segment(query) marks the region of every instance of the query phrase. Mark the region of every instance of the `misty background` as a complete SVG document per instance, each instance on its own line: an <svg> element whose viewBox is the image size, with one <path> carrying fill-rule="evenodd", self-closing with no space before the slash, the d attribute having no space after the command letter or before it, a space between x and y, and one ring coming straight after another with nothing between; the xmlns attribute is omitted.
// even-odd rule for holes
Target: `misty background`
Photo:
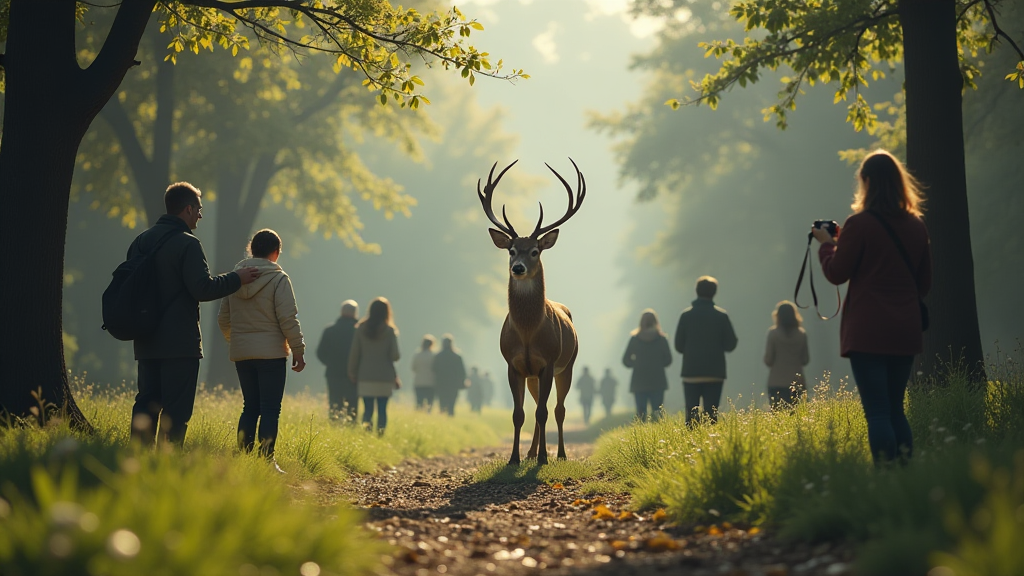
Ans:
<svg viewBox="0 0 1024 576"><path fill-rule="evenodd" d="M688 82L717 67L696 44L705 39L742 36L719 2L688 2L669 16L632 15L627 0L472 0L458 6L487 27L473 42L532 77L514 84L480 77L472 88L449 72L423 70L431 105L415 113L391 105L395 130L376 130L373 94L352 91L344 102L362 122L335 125L320 116L292 146L299 150L332 129L333 147L310 154L319 161L306 171L331 177L331 159L357 153L361 169L385 180L372 185L389 189L394 207L356 182L362 173L341 172L334 190L349 196L362 224L359 242L346 242L316 217L325 200L289 190L305 186L304 175L282 170L272 181L251 229L274 228L285 241L280 263L293 279L307 350L305 372L289 374L288 391L324 392L323 366L314 357L321 332L337 318L342 300L355 299L363 316L372 297L388 297L400 332L400 402L412 402L410 362L423 334L451 333L467 364L492 373L498 406L508 397L505 364L498 349L498 336L506 311L507 255L492 245L474 187L496 161L499 168L520 159L498 187L494 202L508 204L511 222L521 230L534 225L540 200L550 222L564 212L567 194L543 165L545 161L573 183L572 156L587 180L587 197L578 215L562 226L558 244L543 256L548 297L570 306L581 343L574 381L587 365L597 377L608 367L619 378L619 405L633 406L621 353L644 308L655 308L670 340L680 313L694 298L695 278L706 273L720 280L716 303L729 312L740 342L729 356L725 394L743 404L763 392L768 371L761 360L771 312L778 301L792 298L810 224L815 218L843 221L850 211L855 168L840 158L839 151L872 148L877 136L854 132L827 86L807 91L784 132L763 121L761 110L775 101L784 73L725 96L717 112L704 107L669 108L664 101L689 94ZM1024 315L1019 295L1024 269L1020 227L1023 117L1012 95L1016 88L995 72L982 76L979 91L964 94L974 257L983 343L988 353L1014 350ZM138 201L114 189L138 187L139 177L129 172L97 171L86 157L77 173L67 239L64 325L70 370L98 383L133 382L135 371L131 343L119 343L101 331L100 294L144 222L127 216ZM244 240L230 246L214 232L236 215L217 201L227 184L209 170L255 154L256 140L205 139L199 130L218 119L193 112L213 105L218 113L247 105L243 98L219 103L193 93L180 103L171 178L191 181L204 191L204 216L197 231L216 274L226 272L243 256ZM824 323L810 309L803 314L811 345L810 382L830 373L833 385L847 378L849 364L838 356L838 319ZM204 372L227 357L216 322L217 303L203 304ZM900 69L867 88L868 100L893 103L879 115L899 120ZM101 117L95 122L83 154L114 159L120 153ZM240 123L272 140L284 138L290 126L263 113ZM124 96L138 134L146 134L150 97ZM822 313L836 312L835 290L823 280L815 256L813 265ZM679 354L669 370L668 410L682 409ZM203 84L202 68L182 56L176 82ZM134 71L123 89L148 89L144 72ZM1001 71L1012 58L996 53L987 67ZM248 90L236 74L237 83L222 86L225 93ZM1018 30L1024 27L1021 10L1007 14ZM578 410L577 394L571 392L568 409ZM374 205L393 208L389 218ZM160 196L163 188L138 192ZM800 303L811 301L805 285Z"/></svg>

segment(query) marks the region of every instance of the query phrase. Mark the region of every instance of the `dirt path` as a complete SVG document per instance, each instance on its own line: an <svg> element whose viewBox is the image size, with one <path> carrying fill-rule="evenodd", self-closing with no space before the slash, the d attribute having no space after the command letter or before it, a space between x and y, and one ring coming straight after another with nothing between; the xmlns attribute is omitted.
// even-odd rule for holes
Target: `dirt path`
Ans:
<svg viewBox="0 0 1024 576"><path fill-rule="evenodd" d="M327 500L348 501L365 510L368 528L396 547L383 573L407 576L450 575L511 575L543 573L547 575L591 574L614 575L666 574L756 576L822 575L837 576L849 574L850 550L782 544L763 532L724 525L701 530L668 526L649 512L637 516L626 513L630 498L622 493L582 496L576 485L552 486L530 482L514 484L478 483L472 478L480 465L508 456L509 448L503 447L423 460L411 460L383 473L354 477L348 484L323 487ZM587 456L590 445L567 446L570 460Z"/></svg>

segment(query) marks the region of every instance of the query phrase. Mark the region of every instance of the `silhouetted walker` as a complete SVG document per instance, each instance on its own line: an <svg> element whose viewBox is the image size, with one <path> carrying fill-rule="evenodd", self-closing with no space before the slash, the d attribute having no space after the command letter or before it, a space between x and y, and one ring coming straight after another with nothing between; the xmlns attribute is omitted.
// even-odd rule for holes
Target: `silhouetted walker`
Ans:
<svg viewBox="0 0 1024 576"><path fill-rule="evenodd" d="M563 185L568 195L569 203L566 213L551 225L543 226L543 207L535 230L527 237L520 238L502 211L503 224L497 219L491 206L494 189L501 178L515 163L509 164L492 183L495 164L490 171L487 184L482 192L478 181L478 195L485 213L496 227L488 230L496 248L509 251L508 314L500 332L500 348L508 366L508 378L513 397L514 447L508 464L520 464L519 440L526 413L523 409L525 389L529 389L537 404L535 430L528 458L537 457L539 464L546 464L548 460L546 445L547 402L553 385L556 390L555 418L559 437L557 457L565 460L563 424L565 415L564 403L571 385L572 369L578 353L578 341L569 310L566 306L546 299L541 253L555 245L559 232L557 228L580 210L587 188L582 174L570 157L577 174L577 189L575 197L570 186L555 170L548 166Z"/></svg>
<svg viewBox="0 0 1024 576"><path fill-rule="evenodd" d="M184 442L188 424L193 411L202 352L199 302L217 300L233 293L259 276L259 272L251 266L218 276L211 276L205 253L199 239L192 234L202 216L201 192L187 181L169 185L164 194L166 214L161 216L153 226L140 234L132 243L127 254L128 259L150 252L164 237L168 237L155 255L161 308L163 312L156 333L134 340L135 357L138 362L137 394L132 410L131 437L148 445L155 443L158 423L161 438L181 448Z"/></svg>
<svg viewBox="0 0 1024 576"><path fill-rule="evenodd" d="M630 384L630 392L634 394L636 403L636 418L642 421L647 419L649 406L651 418L657 421L663 415L664 395L668 385L665 369L672 363L672 353L665 335L662 331L655 310L647 309L642 312L638 328L632 331L623 359L623 365L633 369Z"/></svg>
<svg viewBox="0 0 1024 576"><path fill-rule="evenodd" d="M717 281L709 276L703 276L698 279L696 286L697 299L681 314L675 336L675 349L683 355L682 377L686 410L686 421L689 425L699 413L701 400L703 400L703 407L712 423L717 422L719 404L726 375L725 353L734 350L738 341L726 311L716 306L713 299L717 292Z"/></svg>
<svg viewBox="0 0 1024 576"><path fill-rule="evenodd" d="M378 434L383 434L387 425L387 403L394 390L401 386L394 365L400 358L397 336L398 330L392 321L392 311L389 301L383 297L379 297L371 302L367 316L358 323L349 359L349 377L357 383L359 396L363 399L364 409L362 422L368 431L372 429L373 417L376 405L377 417L376 427Z"/></svg>
<svg viewBox="0 0 1024 576"><path fill-rule="evenodd" d="M493 400L494 394L494 381L489 371L483 373L482 379L483 395L483 406L490 406Z"/></svg>
<svg viewBox="0 0 1024 576"><path fill-rule="evenodd" d="M583 412L584 424L589 426L595 394L596 384L595 380L591 374L588 367L584 366L582 375L578 378L575 386L579 392L580 396L580 402Z"/></svg>
<svg viewBox="0 0 1024 576"><path fill-rule="evenodd" d="M606 368L604 375L601 380L599 392L601 396L605 414L605 418L611 415L615 402L618 383L617 379L613 376L610 368Z"/></svg>
<svg viewBox="0 0 1024 576"><path fill-rule="evenodd" d="M783 301L778 303L772 314L773 324L767 335L764 362L770 368L767 386L772 409L793 405L806 395L806 383L803 369L810 361L807 335L802 325L802 317L791 302Z"/></svg>
<svg viewBox="0 0 1024 576"><path fill-rule="evenodd" d="M358 304L353 300L347 300L342 303L340 316L334 324L325 329L316 351L318 359L326 366L325 376L327 383L329 414L332 419L343 419L349 422L355 422L358 414L358 402L359 398L357 384L348 377L348 364L352 343L355 337L355 327L358 320Z"/></svg>
<svg viewBox="0 0 1024 576"><path fill-rule="evenodd" d="M469 378L469 386L467 390L467 400L469 401L472 412L481 413L484 400L483 379L477 367L471 367Z"/></svg>
<svg viewBox="0 0 1024 576"><path fill-rule="evenodd" d="M435 388L440 409L444 413L453 416L459 392L467 386L467 375L463 360L456 350L452 336L446 333L442 338L442 350L434 357L433 368L435 379Z"/></svg>
<svg viewBox="0 0 1024 576"><path fill-rule="evenodd" d="M864 159L858 171L858 187L852 207L854 212L832 238L826 230L812 228L813 235L821 242L819 257L825 277L836 286L849 281L840 328L841 355L849 358L867 421L869 446L876 464L900 458L903 462L911 457L913 449L912 432L904 412L904 399L915 356L923 350L923 331L926 327L927 311L921 300L929 291L932 278L932 264L928 231L921 218L924 199L917 183L896 158L884 150L877 150Z"/></svg>
<svg viewBox="0 0 1024 576"><path fill-rule="evenodd" d="M435 397L435 378L433 370L433 362L436 354L433 349L436 343L434 336L430 334L425 334L421 342L421 348L413 357L411 367L414 379L413 384L416 400L416 407L427 412L431 412Z"/></svg>
<svg viewBox="0 0 1024 576"><path fill-rule="evenodd" d="M251 257L240 261L235 270L254 267L260 272L259 278L222 300L218 317L220 330L229 344L230 359L234 362L243 398L243 408L238 424L237 434L239 447L244 451L252 451L258 433L261 455L273 461L276 471L283 472L273 460L283 397L285 389L288 353L292 353L292 370L299 373L305 368L304 355L305 345L297 316L298 312L294 292L290 278L277 263L282 251L282 240L274 230L264 229L254 235L247 248Z"/></svg>

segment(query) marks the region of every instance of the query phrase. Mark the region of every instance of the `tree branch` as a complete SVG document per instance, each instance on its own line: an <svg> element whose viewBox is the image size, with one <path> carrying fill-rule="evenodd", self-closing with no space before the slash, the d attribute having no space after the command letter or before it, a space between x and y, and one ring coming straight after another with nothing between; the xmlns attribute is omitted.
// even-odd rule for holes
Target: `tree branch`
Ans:
<svg viewBox="0 0 1024 576"><path fill-rule="evenodd" d="M123 106L117 98L112 98L101 111L100 116L104 118L117 136L128 164L140 188L143 180L143 175L151 168L151 160L144 151L133 124ZM147 203L143 201L143 207Z"/></svg>
<svg viewBox="0 0 1024 576"><path fill-rule="evenodd" d="M988 12L990 21L993 27L994 32L993 43L1001 37L1007 41L1011 45L1018 55L1021 60L1024 61L1024 52L1008 34L1001 29L997 21L996 12L991 0L983 0L985 3L986 11Z"/></svg>
<svg viewBox="0 0 1024 576"><path fill-rule="evenodd" d="M96 58L87 70L91 79L89 99L85 103L88 108L102 108L117 88L134 61L140 40L157 0L124 0L118 9L113 23L105 41Z"/></svg>

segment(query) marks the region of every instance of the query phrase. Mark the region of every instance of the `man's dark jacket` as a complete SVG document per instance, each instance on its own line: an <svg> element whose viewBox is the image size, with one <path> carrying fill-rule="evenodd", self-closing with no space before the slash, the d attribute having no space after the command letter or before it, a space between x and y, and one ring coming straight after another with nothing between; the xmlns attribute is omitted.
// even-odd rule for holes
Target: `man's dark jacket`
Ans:
<svg viewBox="0 0 1024 576"><path fill-rule="evenodd" d="M738 340L726 311L716 306L711 299L699 298L692 302L692 306L681 314L675 336L675 349L683 355L682 377L711 377L725 380L726 376L725 352L735 350Z"/></svg>
<svg viewBox="0 0 1024 576"><path fill-rule="evenodd" d="M159 294L163 312L157 331L153 334L134 341L135 359L202 358L199 302L217 300L233 293L241 287L241 280L238 274L232 273L211 277L206 257L199 239L192 234L187 224L176 216L162 215L153 226L139 235L129 248L127 258L148 253L166 233L173 230L181 232L175 234L162 245L156 255Z"/></svg>
<svg viewBox="0 0 1024 576"><path fill-rule="evenodd" d="M466 372L462 357L450 349L446 349L439 352L435 357L433 363L433 368L435 379L435 387L437 390L458 391L465 387Z"/></svg>
<svg viewBox="0 0 1024 576"><path fill-rule="evenodd" d="M316 351L317 357L326 367L325 377L330 381L340 380L348 381L348 362L352 344L355 334L356 318L352 317L340 316L335 323L325 329Z"/></svg>

